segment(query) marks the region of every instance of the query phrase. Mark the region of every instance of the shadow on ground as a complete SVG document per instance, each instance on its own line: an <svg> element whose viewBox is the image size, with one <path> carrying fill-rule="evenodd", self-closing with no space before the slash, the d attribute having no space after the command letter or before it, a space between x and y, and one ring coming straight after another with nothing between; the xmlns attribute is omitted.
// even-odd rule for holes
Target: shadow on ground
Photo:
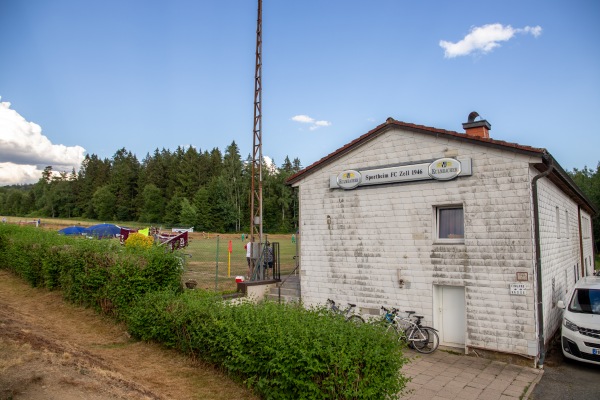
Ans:
<svg viewBox="0 0 600 400"><path fill-rule="evenodd" d="M536 386L529 398L533 400L584 400L590 399L598 400L600 391L600 366L575 361L564 358L560 346L560 334L553 341L544 366L544 373L540 381Z"/></svg>

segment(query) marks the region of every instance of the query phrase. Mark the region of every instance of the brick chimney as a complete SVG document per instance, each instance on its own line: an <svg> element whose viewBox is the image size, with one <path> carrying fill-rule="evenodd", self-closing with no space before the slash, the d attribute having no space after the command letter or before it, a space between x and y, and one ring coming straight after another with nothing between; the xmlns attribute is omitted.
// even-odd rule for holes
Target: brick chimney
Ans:
<svg viewBox="0 0 600 400"><path fill-rule="evenodd" d="M462 124L466 135L471 136L483 138L489 138L489 130L491 130L491 125L485 120L474 121L480 115L474 111L469 114L468 118L468 122Z"/></svg>

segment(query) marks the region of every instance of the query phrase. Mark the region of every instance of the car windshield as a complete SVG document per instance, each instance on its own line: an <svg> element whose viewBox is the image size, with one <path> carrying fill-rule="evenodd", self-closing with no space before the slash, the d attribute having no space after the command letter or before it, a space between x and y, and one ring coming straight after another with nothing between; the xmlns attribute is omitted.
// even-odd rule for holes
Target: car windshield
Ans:
<svg viewBox="0 0 600 400"><path fill-rule="evenodd" d="M571 301L569 308L570 311L575 312L589 314L596 314L600 315L600 289L577 289L574 294Z"/></svg>

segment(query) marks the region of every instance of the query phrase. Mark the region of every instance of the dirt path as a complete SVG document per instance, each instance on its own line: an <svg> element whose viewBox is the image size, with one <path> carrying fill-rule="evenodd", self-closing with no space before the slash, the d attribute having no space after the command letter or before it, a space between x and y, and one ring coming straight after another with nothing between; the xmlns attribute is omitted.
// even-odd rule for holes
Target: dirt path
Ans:
<svg viewBox="0 0 600 400"><path fill-rule="evenodd" d="M66 400L85 399L96 400L121 399L257 399L251 393L211 367L154 344L135 341L128 336L125 327L97 314L92 310L76 307L62 301L61 293L32 288L7 271L0 270L0 400L8 399L39 400L57 399Z"/></svg>

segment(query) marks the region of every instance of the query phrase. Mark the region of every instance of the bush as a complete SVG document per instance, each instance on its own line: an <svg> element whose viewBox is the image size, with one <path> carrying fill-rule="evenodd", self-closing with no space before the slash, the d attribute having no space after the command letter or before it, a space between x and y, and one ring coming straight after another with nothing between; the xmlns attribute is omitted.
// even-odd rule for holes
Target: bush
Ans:
<svg viewBox="0 0 600 400"><path fill-rule="evenodd" d="M0 267L11 270L23 278L33 286L41 286L50 289L61 289L65 299L78 305L90 306L119 318L126 308L138 297L149 291L163 290L168 289L177 291L180 287L181 271L178 260L172 253L166 253L164 248L152 248L144 250L137 247L124 248L113 240L92 240L62 236L55 232L42 230L32 227L22 227L1 224L0 229Z"/></svg>
<svg viewBox="0 0 600 400"><path fill-rule="evenodd" d="M60 238L52 238L52 240L45 240L44 235L44 231L29 226L21 227L14 225L2 224L0 227L0 235L2 243L0 246L0 267L12 270L33 286L43 286L43 270L42 265L45 251L50 247L60 242Z"/></svg>
<svg viewBox="0 0 600 400"><path fill-rule="evenodd" d="M321 309L305 309L299 306L281 305L269 302L260 304L246 303L231 305L201 291L188 291L180 295L172 292L150 292L132 308L127 316L130 333L144 340L154 340L218 365L253 389L265 399L376 399L395 398L405 385L407 380L400 373L401 366L408 360L402 356L402 346L395 337L387 335L380 327L368 324L357 327L338 318L332 318Z"/></svg>
<svg viewBox="0 0 600 400"><path fill-rule="evenodd" d="M154 238L150 236L137 233L130 234L125 242L125 247L129 248L144 249L149 249L153 246L154 242Z"/></svg>

